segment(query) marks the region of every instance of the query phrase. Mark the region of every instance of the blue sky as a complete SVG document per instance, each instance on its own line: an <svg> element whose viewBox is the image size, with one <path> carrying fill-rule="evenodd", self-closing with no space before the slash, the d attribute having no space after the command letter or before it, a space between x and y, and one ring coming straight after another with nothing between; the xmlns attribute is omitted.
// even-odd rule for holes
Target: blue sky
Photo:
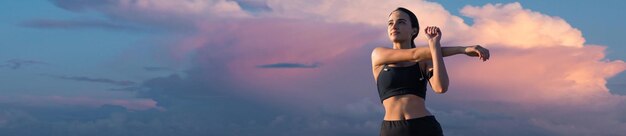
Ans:
<svg viewBox="0 0 626 136"><path fill-rule="evenodd" d="M0 2L0 75L0 135L285 135L377 135L377 128L384 113L375 93L375 84L371 83L368 55L372 48L387 42L377 24L368 22L379 18L364 17L353 22L336 13L352 14L369 11L385 15L389 9L375 9L377 3L362 2L358 7L339 1L280 1L269 3L263 0L237 0L175 1L153 0L153 5L130 4L125 7L120 1L42 0L36 1L6 0ZM622 68L626 55L626 37L624 10L625 2L614 0L601 2L581 1L518 1L522 8L552 17L545 20L558 22L558 17L579 31L585 40L584 47L575 48L538 44L533 49L521 49L503 39L485 47L494 49L494 57L509 58L513 64L535 64L536 69L516 70L503 60L496 58L489 64L480 65L464 57L455 56L450 58L451 74L456 76L456 88L465 88L471 91L440 95L429 94L429 109L438 117L447 135L485 135L485 130L499 129L491 134L506 135L513 133L521 135L569 135L573 133L593 135L619 134L624 131L599 129L571 131L567 126L574 128L599 127L610 129L626 128L622 107L626 104L626 75ZM462 16L460 10L469 5L481 8L490 3L501 3L513 7L516 1L459 1L446 0L438 1L382 2L388 7L406 6L417 13L435 16L433 20L461 17L466 23L450 22L440 24L450 25L451 32L463 32L463 26L472 27L474 18ZM469 71L492 66L489 73L475 81L459 69L464 66ZM539 99L527 99L516 85L539 89L536 93L547 95ZM590 99L598 102L576 105L582 94L597 92ZM497 79L520 83L488 86L487 82ZM497 10L506 13L530 14L519 10L496 6ZM540 82L533 82L538 78L522 76L526 73L536 72L546 77ZM560 87L574 94L541 93ZM604 117L596 122L578 119L597 116L595 112L602 112ZM475 42L476 38L463 37L450 40L458 42ZM346 8L337 10L320 8L323 3ZM593 110L578 108L590 105L598 108ZM437 12L426 14L425 6ZM546 60L536 60L537 56L548 56ZM543 82L557 84L543 88ZM506 19L506 17L482 17L489 19ZM509 99L500 98L509 95L520 95ZM559 115L580 110L577 114ZM33 133L31 127L42 128ZM607 55L598 59L588 59L602 55ZM373 9L363 11L359 6ZM239 4L234 8L227 4ZM462 96L478 96L469 99ZM448 11L451 15L439 14ZM479 93L494 93L483 96ZM520 77L515 79L503 75Z"/></svg>

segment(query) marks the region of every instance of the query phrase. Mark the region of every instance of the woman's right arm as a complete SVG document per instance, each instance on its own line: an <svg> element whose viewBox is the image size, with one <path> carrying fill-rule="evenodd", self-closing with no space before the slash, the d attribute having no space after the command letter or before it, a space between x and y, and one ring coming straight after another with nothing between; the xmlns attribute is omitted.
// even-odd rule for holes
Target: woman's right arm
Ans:
<svg viewBox="0 0 626 136"><path fill-rule="evenodd" d="M415 62L431 58L429 48L422 48L400 49L394 49L382 47L376 47L372 52L371 57L373 66L377 66L392 63L408 61L415 61Z"/></svg>
<svg viewBox="0 0 626 136"><path fill-rule="evenodd" d="M417 62L423 60L432 60L432 55L429 47L425 46L421 46L416 48L406 49L394 49L383 47L378 47L374 49L371 55L372 63L373 66L379 66L385 64L400 62L408 61L412 61ZM458 54L465 54L469 56L475 57L479 57L479 59L485 61L489 59L490 55L488 49L484 48L479 45L474 45L472 46L468 46L462 47L464 46L450 47L441 47L441 50L443 57L446 57Z"/></svg>

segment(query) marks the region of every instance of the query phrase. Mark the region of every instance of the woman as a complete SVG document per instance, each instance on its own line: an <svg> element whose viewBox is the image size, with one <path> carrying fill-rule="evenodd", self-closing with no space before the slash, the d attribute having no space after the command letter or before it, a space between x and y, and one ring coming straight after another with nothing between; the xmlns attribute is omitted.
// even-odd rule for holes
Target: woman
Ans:
<svg viewBox="0 0 626 136"><path fill-rule="evenodd" d="M380 98L385 110L385 115L382 123L380 135L385 136L405 136L428 135L443 135L441 127L433 115L426 109L425 104L426 83L430 82L431 87L435 92L440 94L446 92L449 84L448 77L443 57L458 54L464 54L477 57L483 61L489 60L489 51L479 45L464 47L441 47L440 42L442 34L438 27L430 26L424 30L428 40L428 47L415 47L414 40L417 36L419 31L419 26L417 18L412 12L404 8L400 7L393 11L389 14L388 31L388 35L393 44L393 48L378 47L373 50L371 58L374 78L376 80Z"/></svg>

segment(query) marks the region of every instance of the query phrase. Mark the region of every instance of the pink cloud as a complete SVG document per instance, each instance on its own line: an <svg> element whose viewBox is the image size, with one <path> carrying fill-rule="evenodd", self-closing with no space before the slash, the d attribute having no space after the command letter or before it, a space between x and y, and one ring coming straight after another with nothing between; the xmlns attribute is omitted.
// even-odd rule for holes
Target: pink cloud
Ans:
<svg viewBox="0 0 626 136"><path fill-rule="evenodd" d="M376 92L369 61L369 54L374 47L390 45L384 33L384 24L390 11L399 6L407 7L416 13L422 25L436 25L442 27L445 45L480 44L492 49L492 59L482 64L474 58L451 57L446 59L451 79L451 90L444 95L429 95L428 100L444 107L430 107L438 110L466 104L482 112L491 112L521 118L522 123L533 125L558 134L616 134L624 130L625 123L616 121L624 111L619 108L626 103L624 96L611 94L606 87L606 79L626 70L626 64L620 60L608 60L604 58L604 47L600 45L586 45L581 32L560 18L525 9L519 3L501 4L489 4L478 7L468 6L460 10L462 14L474 20L474 25L465 24L460 17L452 15L439 4L427 1L405 2L390 1L382 2L361 1L363 2L270 0L265 2L271 10L252 15L231 3L226 5L214 4L229 12L191 5L187 2L172 4L166 1L139 1L133 4L123 0L102 11L109 15L141 23L163 25L174 19L179 19L194 30L176 41L168 48L174 60L181 61L189 55L193 64L206 71L206 77L219 77L215 79L207 78L206 82L224 80L229 84L243 88L239 90L220 90L234 95L299 110L315 110L320 108L302 107L302 105L322 107L329 105L340 107L338 103L349 103L360 98L376 98ZM255 66L283 62L312 63L319 62L322 66L312 69L260 69ZM480 105L484 102L520 106L513 109L502 109ZM217 14L234 15L233 17L223 16L211 16ZM423 44L424 37L420 36L417 42ZM493 123L486 122L488 127L494 127ZM219 1L192 1L210 3ZM585 118L602 115L602 118ZM379 112L364 107L370 112ZM163 13L162 17L152 13Z"/></svg>
<svg viewBox="0 0 626 136"><path fill-rule="evenodd" d="M420 25L424 28L430 25L435 25L439 26L447 37L464 37L462 32L466 31L470 27L459 17L453 15L445 9L438 3L426 1L396 1L372 2L367 0L345 1L324 0L316 1L301 1L279 0L269 0L266 5L274 11L261 15L264 17L290 18L321 21L333 23L366 24L374 28L386 29L385 25L388 18L389 13L397 7L404 7L409 9L415 13L419 20ZM425 45L425 37L419 36L416 42ZM379 39L388 40L382 31ZM445 41L451 41L451 39L442 39Z"/></svg>
<svg viewBox="0 0 626 136"><path fill-rule="evenodd" d="M353 55L352 50L360 49L366 44L378 40L377 30L363 25L335 24L313 21L306 21L287 19L256 19L229 23L225 25L201 24L204 33L183 40L181 46L175 46L173 54L186 54L195 50L194 63L208 71L216 71L215 67L222 67L220 73L227 77L232 82L250 89L243 89L253 92L231 92L239 95L268 98L266 100L278 100L282 101L293 100L305 100L316 101L328 95L322 90L313 91L316 87L306 88L301 86L311 86L312 80L318 80L328 72L326 68L337 68L334 61L347 55ZM258 68L259 65L271 64L283 62L294 62L306 64L319 63L319 67L313 68L276 69ZM336 69L337 72L347 70L344 68Z"/></svg>
<svg viewBox="0 0 626 136"><path fill-rule="evenodd" d="M151 27L151 29L166 29L170 31L186 31L195 29L187 26L196 22L214 21L219 18L247 18L252 16L249 13L245 12L237 2L228 0L202 0L182 1L160 0L117 0L95 1L71 0L52 0L56 5L65 9L76 12L96 11L102 13L114 22L129 22L139 24L143 27ZM80 23L82 21L73 21Z"/></svg>
<svg viewBox="0 0 626 136"><path fill-rule="evenodd" d="M514 49L506 48L494 50L493 53L494 58L489 62L481 64L456 60L450 61L451 77L458 83L454 83L461 86L455 89L462 90L464 86L473 86L481 88L472 91L460 91L459 99L469 99L476 98L528 104L567 104L571 106L579 106L587 104L594 104L588 100L594 98L606 99L605 97L612 96L606 86L606 79L626 70L626 63L620 60L613 61L603 60L605 47L599 46L585 46L581 48L573 47L550 47L526 49ZM477 97L466 97L475 95Z"/></svg>
<svg viewBox="0 0 626 136"><path fill-rule="evenodd" d="M609 129L620 129L625 125L616 122L612 125L602 124L620 116L611 114L592 124L585 124L588 120L577 120L578 117L587 117L596 111L611 111L626 102L626 97L611 94L606 87L606 80L626 69L626 64L620 60L611 61L604 59L604 46L586 45L580 31L570 25L562 19L523 9L519 3L489 5L479 7L465 7L461 13L475 20L472 26L465 24L436 4L431 4L429 8L412 8L425 23L444 26L444 38L449 43L482 44L492 49L493 58L484 64L472 59L451 58L447 60L452 81L451 91L445 95L435 95L433 101L453 105L457 102L477 103L487 101L523 106L516 110L501 110L496 113L526 118L533 125L561 134L570 134L574 131L557 127L548 127L550 123L562 121L567 122L567 126ZM324 105L328 103L344 103L359 97L375 97L375 88L369 65L369 52L374 46L386 46L384 30L374 27L378 22L372 20L380 19L384 23L385 17L351 20L350 16L370 7L376 9L373 5L355 5L361 8L343 8L339 10L329 10L342 3L323 1L318 5L306 7L306 2L297 2L289 7L290 3L270 3L269 8L281 7L274 15L278 18L284 16L291 19L244 19L223 25L207 24L199 24L200 33L183 40L175 49L176 53L186 54L201 48L194 60L203 67L213 67L217 64L225 67L225 74L231 78L232 82L245 86L249 92L231 92L242 96L285 105ZM277 62L321 62L322 66L315 69L257 69L256 65ZM577 110L582 113L571 115L560 115L561 120L554 117L560 114L541 116L540 112L557 113ZM387 10L379 9L385 16L394 7L392 3ZM311 16L313 22L328 22L318 24L302 21ZM481 110L499 110L486 107L474 106ZM211 59L226 60L221 63L211 63ZM298 12L292 7L299 7L305 10ZM438 16L422 15L435 12ZM610 132L592 132L602 134L613 134ZM530 117L521 113L538 116ZM371 31L358 31L364 29L371 29ZM547 109L559 109L554 112Z"/></svg>
<svg viewBox="0 0 626 136"><path fill-rule="evenodd" d="M604 59L604 46L584 45L584 39L579 30L573 28L562 19L545 15L522 8L519 3L487 5L481 7L465 7L462 12L475 20L474 24L465 29L453 29L446 32L463 32L467 35L444 34L448 41L458 43L473 43L482 44L493 49L493 59L486 63L455 58L448 61L453 84L452 91L444 96L434 96L435 101L455 105L445 101L477 103L485 101L524 106L518 110L498 111L497 113L526 118L535 126L560 134L571 134L582 130L574 131L565 128L594 128L585 131L590 134L615 134L614 131L592 131L606 129L623 130L624 124L611 121L619 116L608 114L599 121L582 120L576 118L593 116L596 111L619 112L613 110L626 102L626 98L618 95L612 95L606 87L606 80L626 69L626 64L620 60L611 61ZM265 71L251 68L231 67L231 75L239 82L253 87L265 88L255 90L274 90L269 92L265 91L256 93L267 98L254 97L268 101L279 101L283 103L318 104L340 102L355 95L368 97L366 91L375 92L371 76L360 76L370 72L365 70L354 70L361 68L367 69L369 64L359 60L368 60L367 50L379 45L355 44L350 48L337 50L345 50L341 54L346 56L336 56L333 52L316 54L315 51L324 51L338 48L332 46L318 46L309 53L300 54L298 49L281 47L281 35L273 35L277 38L268 37L258 38L268 42L259 45L274 45L265 49L254 49L255 42L246 43L246 39L237 44L248 48L235 49L242 51L277 52L270 49L284 49L295 54L282 54L279 58L300 58L304 61L317 59L324 60L326 56L335 56L323 62L323 66L315 70L300 69L296 70ZM250 67L257 62L277 59L269 56L241 57L244 61L240 61L236 58L229 61L233 65ZM253 31L266 32L270 31L280 33L280 29L245 29ZM347 39L346 43L355 43L362 42L359 38ZM568 111L578 111L581 113L571 115L557 114ZM314 43L323 43L324 39L343 39L336 37L330 38L324 37ZM498 110L485 107L475 106L481 110ZM554 124L558 122L567 122L560 127ZM293 31L299 30L288 27L279 27ZM544 112L555 113L550 115L540 115ZM326 33L308 33L314 35L318 35ZM250 52L232 53L235 54L246 54ZM447 17L433 17L440 20ZM531 117L519 113L538 116ZM464 25L453 24L460 28ZM332 18L336 14L327 14ZM552 112L548 109L559 109ZM594 122L589 125L584 122ZM370 43L378 42L373 39Z"/></svg>
<svg viewBox="0 0 626 136"><path fill-rule="evenodd" d="M464 7L461 11L462 14L473 19L475 24L467 31L474 34L471 41L491 45L500 45L525 48L535 47L558 46L582 47L585 41L580 31L570 25L564 20L558 17L546 15L523 8L519 2L507 4L488 4L481 7L469 6Z"/></svg>

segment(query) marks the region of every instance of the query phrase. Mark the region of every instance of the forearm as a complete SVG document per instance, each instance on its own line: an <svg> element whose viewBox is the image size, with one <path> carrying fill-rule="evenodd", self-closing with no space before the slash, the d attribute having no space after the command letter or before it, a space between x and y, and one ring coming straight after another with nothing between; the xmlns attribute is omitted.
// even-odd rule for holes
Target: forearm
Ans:
<svg viewBox="0 0 626 136"><path fill-rule="evenodd" d="M431 82L431 87L438 93L445 93L447 90L449 82L447 72L443 58L444 56L444 52L449 53L446 55L454 54L458 54L460 49L461 48L455 47L451 47L446 49L442 48L439 42L439 41L430 40L429 42L430 52L432 60L433 68L433 76L430 80ZM446 50L448 51L443 51Z"/></svg>
<svg viewBox="0 0 626 136"><path fill-rule="evenodd" d="M454 55L459 54L465 54L465 51L466 47L458 46L454 47L441 47L442 56L445 57Z"/></svg>
<svg viewBox="0 0 626 136"><path fill-rule="evenodd" d="M446 57L451 56L458 54L465 54L465 50L467 47L460 46L456 46L454 47L441 47L441 53L442 57ZM429 47L427 46L423 46L419 47L416 47L415 56L419 56L415 58L421 58L426 60L430 60L434 57L433 56Z"/></svg>

